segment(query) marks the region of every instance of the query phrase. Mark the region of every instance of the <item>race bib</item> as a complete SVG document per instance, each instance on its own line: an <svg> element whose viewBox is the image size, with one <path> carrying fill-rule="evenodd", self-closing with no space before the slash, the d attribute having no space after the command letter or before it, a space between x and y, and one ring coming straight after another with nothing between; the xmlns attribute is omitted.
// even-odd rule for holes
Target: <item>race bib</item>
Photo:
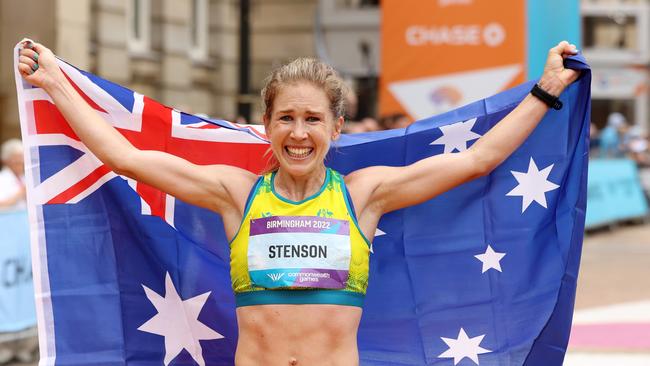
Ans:
<svg viewBox="0 0 650 366"><path fill-rule="evenodd" d="M301 287L336 289L345 288L349 273L351 251L350 246L350 232L349 221L312 216L274 216L251 220L248 250L248 269L253 284L266 288L303 288Z"/></svg>

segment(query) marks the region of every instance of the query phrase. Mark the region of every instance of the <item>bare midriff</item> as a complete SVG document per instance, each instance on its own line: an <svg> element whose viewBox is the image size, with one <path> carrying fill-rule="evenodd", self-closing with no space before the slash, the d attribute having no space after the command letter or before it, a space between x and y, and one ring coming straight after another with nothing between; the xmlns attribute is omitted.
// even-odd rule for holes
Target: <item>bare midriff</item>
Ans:
<svg viewBox="0 0 650 366"><path fill-rule="evenodd" d="M350 306L304 304L306 305L264 305L246 306L237 308L239 335L235 360L235 366L336 366L341 365L354 366L359 364L357 345L357 332L362 312L362 308Z"/></svg>

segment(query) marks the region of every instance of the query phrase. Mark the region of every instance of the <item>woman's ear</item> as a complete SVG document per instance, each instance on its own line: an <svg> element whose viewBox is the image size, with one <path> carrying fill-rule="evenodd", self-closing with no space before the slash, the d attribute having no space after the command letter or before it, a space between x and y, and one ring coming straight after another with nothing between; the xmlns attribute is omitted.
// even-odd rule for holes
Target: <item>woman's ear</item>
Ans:
<svg viewBox="0 0 650 366"><path fill-rule="evenodd" d="M342 129L345 120L343 116L341 116L336 119L333 132L332 135L332 140L337 140L340 136Z"/></svg>

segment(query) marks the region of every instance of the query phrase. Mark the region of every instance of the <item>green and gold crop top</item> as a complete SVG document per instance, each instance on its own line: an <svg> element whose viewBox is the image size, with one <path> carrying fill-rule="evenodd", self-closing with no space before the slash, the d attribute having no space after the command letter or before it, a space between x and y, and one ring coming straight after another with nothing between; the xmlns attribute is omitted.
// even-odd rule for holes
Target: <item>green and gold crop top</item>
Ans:
<svg viewBox="0 0 650 366"><path fill-rule="evenodd" d="M289 200L279 195L274 188L275 173L266 174L258 179L248 199L240 228L230 244L231 254L231 279L237 306L272 304L331 304L355 306L362 306L368 282L369 262L369 243L359 228L351 201L341 174L328 168L323 186L316 194L298 202Z"/></svg>

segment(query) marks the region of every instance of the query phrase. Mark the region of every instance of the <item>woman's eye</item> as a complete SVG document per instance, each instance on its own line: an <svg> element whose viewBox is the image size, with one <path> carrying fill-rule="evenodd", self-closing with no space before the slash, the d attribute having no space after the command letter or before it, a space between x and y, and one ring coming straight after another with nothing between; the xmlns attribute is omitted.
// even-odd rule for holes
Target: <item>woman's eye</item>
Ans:
<svg viewBox="0 0 650 366"><path fill-rule="evenodd" d="M305 120L307 120L307 122L319 122L320 120L320 118L316 117L309 117Z"/></svg>
<svg viewBox="0 0 650 366"><path fill-rule="evenodd" d="M283 116L281 116L280 119L282 121L288 122L292 121L292 117L287 115Z"/></svg>

